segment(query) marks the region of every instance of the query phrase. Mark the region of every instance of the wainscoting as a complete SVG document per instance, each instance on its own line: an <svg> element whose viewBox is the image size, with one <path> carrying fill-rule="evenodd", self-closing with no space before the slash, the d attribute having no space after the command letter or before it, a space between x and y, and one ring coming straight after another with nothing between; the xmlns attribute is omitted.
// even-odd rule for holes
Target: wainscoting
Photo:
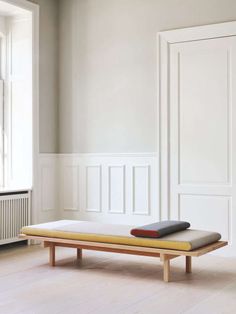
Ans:
<svg viewBox="0 0 236 314"><path fill-rule="evenodd" d="M38 181L37 194L37 213L33 212L33 223L38 222L36 223L50 221L57 219L60 219L60 205L58 197L59 191L58 187L59 177L59 171L58 154L40 154L39 157Z"/></svg>
<svg viewBox="0 0 236 314"><path fill-rule="evenodd" d="M91 154L83 155L59 155L60 173L60 201L61 217L65 218L84 219L95 219L99 221L123 223L131 224L144 223L159 219L158 190L157 157L153 154L111 154L107 155Z"/></svg>
<svg viewBox="0 0 236 314"><path fill-rule="evenodd" d="M160 219L159 203L158 168L158 159L156 154L152 153L145 154L62 154L58 155L48 154L40 154L40 173L39 177L40 183L40 200L41 217L40 221L57 217L63 219L78 219L91 220L96 219L97 221L118 223L137 224L141 224L150 222Z"/></svg>

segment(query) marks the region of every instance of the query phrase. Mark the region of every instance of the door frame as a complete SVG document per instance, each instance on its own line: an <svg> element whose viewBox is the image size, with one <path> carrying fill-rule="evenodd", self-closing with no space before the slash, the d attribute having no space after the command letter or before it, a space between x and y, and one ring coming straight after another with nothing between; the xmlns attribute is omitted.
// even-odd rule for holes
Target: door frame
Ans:
<svg viewBox="0 0 236 314"><path fill-rule="evenodd" d="M38 179L39 159L39 5L26 0L2 0L2 1L27 10L32 13L32 129L32 137L33 141L32 146L32 217L31 215L32 224L38 222L39 205L39 183Z"/></svg>
<svg viewBox="0 0 236 314"><path fill-rule="evenodd" d="M159 115L158 119L159 123L158 133L158 144L160 157L159 167L160 171L159 182L159 193L160 197L159 201L160 211L160 220L170 219L170 143L170 94L169 85L170 79L169 75L170 63L170 45L176 43L224 37L235 36L236 34L236 21L228 22L223 23L185 28L160 32L157 34L158 48L158 80L157 78L158 86L158 111Z"/></svg>

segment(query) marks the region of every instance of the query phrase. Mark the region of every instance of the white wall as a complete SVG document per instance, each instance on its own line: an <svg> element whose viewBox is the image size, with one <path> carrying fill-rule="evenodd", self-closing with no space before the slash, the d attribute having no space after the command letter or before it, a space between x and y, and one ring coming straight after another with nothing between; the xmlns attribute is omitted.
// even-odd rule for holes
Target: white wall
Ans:
<svg viewBox="0 0 236 314"><path fill-rule="evenodd" d="M61 152L69 153L94 152L150 152L157 151L156 134L158 119L156 108L156 94L157 89L156 74L156 33L161 30L185 27L234 20L236 19L236 2L232 0L144 0L69 0L30 0L40 5L40 152L48 153ZM61 80L60 91L60 125L58 125L58 72L59 67ZM60 18L60 49L58 49L59 37L58 28ZM58 52L61 56L58 68ZM58 16L58 6L60 6L60 16ZM58 145L60 135L60 148Z"/></svg>
<svg viewBox="0 0 236 314"><path fill-rule="evenodd" d="M60 29L60 76L59 129L60 153L71 153L138 152L152 152L157 151L157 129L158 125L157 102L157 43L156 36L158 31L227 21L236 19L236 2L232 0L136 0L60 0L60 13L59 17Z"/></svg>
<svg viewBox="0 0 236 314"><path fill-rule="evenodd" d="M41 153L54 153L58 152L58 75L58 0L30 0L40 5L40 18L39 51L40 55L39 60L39 114L40 114L39 121L39 135L40 139L39 148Z"/></svg>

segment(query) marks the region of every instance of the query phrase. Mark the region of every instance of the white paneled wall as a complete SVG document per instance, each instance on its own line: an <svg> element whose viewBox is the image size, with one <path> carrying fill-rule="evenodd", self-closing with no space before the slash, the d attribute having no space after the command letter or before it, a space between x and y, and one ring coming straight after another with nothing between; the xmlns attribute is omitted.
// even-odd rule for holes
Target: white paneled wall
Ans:
<svg viewBox="0 0 236 314"><path fill-rule="evenodd" d="M58 158L56 154L41 154L39 158L39 170L38 177L39 181L38 184L37 211L36 213L33 213L34 221L32 222L42 222L54 220L60 218L60 206L58 198L58 186L59 175L58 166L59 166L58 162Z"/></svg>
<svg viewBox="0 0 236 314"><path fill-rule="evenodd" d="M40 190L39 205L40 217L39 221L45 221L57 218L93 220L116 223L141 224L151 222L160 218L158 195L159 191L158 182L158 175L157 171L158 159L156 154L150 153L146 154L68 154L64 155L40 154L40 168L39 172Z"/></svg>
<svg viewBox="0 0 236 314"><path fill-rule="evenodd" d="M134 224L150 222L154 220L159 220L158 191L157 156L154 154L88 154L72 155L59 155L60 175L60 206L62 218L85 219L94 219L106 222Z"/></svg>

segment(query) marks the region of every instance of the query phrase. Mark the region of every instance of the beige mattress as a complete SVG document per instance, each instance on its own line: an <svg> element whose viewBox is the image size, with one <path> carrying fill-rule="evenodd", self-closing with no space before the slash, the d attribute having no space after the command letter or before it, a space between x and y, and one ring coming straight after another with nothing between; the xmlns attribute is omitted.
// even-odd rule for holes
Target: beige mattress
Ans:
<svg viewBox="0 0 236 314"><path fill-rule="evenodd" d="M130 234L130 230L135 226L109 224L105 224L94 222L67 220L58 221L23 227L21 233L28 235L76 240L107 243L118 244L147 247L162 248L180 250L188 251L196 249L218 241L222 237L219 233L207 231L188 229L181 231L159 238L154 239L152 238L145 238L135 237Z"/></svg>

